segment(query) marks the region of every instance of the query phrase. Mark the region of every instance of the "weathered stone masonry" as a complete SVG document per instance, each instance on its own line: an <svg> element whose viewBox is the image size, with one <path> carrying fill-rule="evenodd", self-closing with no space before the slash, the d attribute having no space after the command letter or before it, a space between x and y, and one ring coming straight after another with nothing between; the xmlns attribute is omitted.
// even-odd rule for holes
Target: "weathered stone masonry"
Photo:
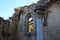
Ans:
<svg viewBox="0 0 60 40"><path fill-rule="evenodd" d="M14 9L15 11L12 17L9 18L8 20L4 20L3 18L0 18L0 40L4 40L3 38L5 38L5 40L40 40L41 39L41 40L60 40L60 0L41 0L36 3L36 4L33 4L28 6L20 7ZM34 31L33 32L28 32L28 19L29 19L29 17L32 17L33 18L33 28L34 28ZM8 34L8 35L5 35L5 37L4 37L4 35L2 34L3 30L6 30L4 31L5 32L5 34ZM38 20L42 21L40 22L41 23L40 26L37 25L39 24ZM3 29L3 25L4 25L4 29ZM40 32L42 35L39 34ZM39 27L40 29L37 29ZM39 37L41 37L39 38ZM38 22L38 23L37 22ZM39 35L38 35L39 34Z"/></svg>
<svg viewBox="0 0 60 40"><path fill-rule="evenodd" d="M10 24L9 20L4 20L1 16L0 18L0 40L9 40L9 35L10 37L9 30Z"/></svg>

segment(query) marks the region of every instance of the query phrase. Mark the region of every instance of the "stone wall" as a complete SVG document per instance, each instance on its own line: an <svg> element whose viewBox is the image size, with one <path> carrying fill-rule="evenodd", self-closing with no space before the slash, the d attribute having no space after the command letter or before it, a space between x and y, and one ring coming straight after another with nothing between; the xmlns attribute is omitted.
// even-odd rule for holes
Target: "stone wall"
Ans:
<svg viewBox="0 0 60 40"><path fill-rule="evenodd" d="M53 2L52 7L51 5L48 9L49 12L48 15L47 23L48 21L48 40L60 40L60 1L58 1L54 3Z"/></svg>
<svg viewBox="0 0 60 40"><path fill-rule="evenodd" d="M28 5L30 6L19 7L14 9L15 11L12 17L11 17L7 20L2 19L4 18L0 18L0 40L36 40L37 36L36 35L36 27L35 29L36 25L35 19L36 20L35 18L40 18L42 21L42 25L41 29L42 27L43 36L43 40L60 40L60 0L42 0L38 1L36 4ZM28 26L27 23L28 25L28 20L29 16L32 16L34 21L34 32L31 32L31 33L26 30L28 30ZM5 32L5 35L2 34L4 34ZM4 30L4 33L3 32Z"/></svg>
<svg viewBox="0 0 60 40"><path fill-rule="evenodd" d="M9 20L4 20L1 16L0 19L0 40L9 40L9 34L10 36L9 31L9 22L10 24Z"/></svg>

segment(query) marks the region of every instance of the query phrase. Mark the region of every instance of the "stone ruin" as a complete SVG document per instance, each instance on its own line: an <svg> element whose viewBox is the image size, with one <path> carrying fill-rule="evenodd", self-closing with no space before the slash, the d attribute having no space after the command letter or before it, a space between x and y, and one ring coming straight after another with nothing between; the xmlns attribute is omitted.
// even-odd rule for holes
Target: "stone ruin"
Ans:
<svg viewBox="0 0 60 40"><path fill-rule="evenodd" d="M0 19L0 40L60 40L60 0L41 0L39 1L35 4L30 4L32 5L22 7L14 8L14 12L15 11L12 17L8 17L10 18L8 20L4 20L1 16ZM29 17L33 17L33 27L34 31L32 32L27 31L29 30L28 27L29 20L28 22ZM39 35L39 33L40 33L40 34Z"/></svg>

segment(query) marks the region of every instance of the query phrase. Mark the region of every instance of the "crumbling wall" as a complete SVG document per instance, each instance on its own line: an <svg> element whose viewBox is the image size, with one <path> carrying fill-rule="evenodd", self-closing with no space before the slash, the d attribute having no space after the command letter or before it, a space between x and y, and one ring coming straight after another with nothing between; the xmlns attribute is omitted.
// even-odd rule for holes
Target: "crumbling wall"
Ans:
<svg viewBox="0 0 60 40"><path fill-rule="evenodd" d="M0 40L9 40L9 35L10 37L9 32L9 28L10 24L9 20L4 20L1 16L0 19Z"/></svg>
<svg viewBox="0 0 60 40"><path fill-rule="evenodd" d="M60 40L60 0L43 0L36 3L37 3L29 6L19 7L15 9L15 12L11 18L11 19L8 20L10 21L10 24L9 24L10 26L9 26L9 34L11 35L9 36L9 40L27 40L28 39L27 34L29 36L28 34L31 34L29 32L27 32L27 27L28 27L26 24L27 24L28 17L29 15L32 15L33 17L37 16L37 18L39 17L39 18L41 18L41 16L43 16L42 19L43 22L44 22L44 18L45 18L43 13L48 13L46 21L47 21L47 25L46 26L42 26L43 29L42 30L43 31L43 38L44 40ZM1 33L2 32L2 27L4 23L2 25L0 24L0 39L3 40L2 33ZM35 40L34 38L35 38L35 35L30 35L32 40ZM36 12L34 12L35 7L37 8L37 7L40 7L40 9L39 8L35 10L38 10L37 13ZM46 7L47 6L47 8L45 8L44 12L43 11L42 9L44 9L44 7ZM34 24L35 26L36 24ZM21 9L22 9L22 12ZM36 30L36 29L33 29ZM48 9L46 10L46 9ZM34 20L35 21L35 19ZM43 25L43 23L42 24ZM37 6L37 7L36 7ZM38 15L37 14L38 14Z"/></svg>
<svg viewBox="0 0 60 40"><path fill-rule="evenodd" d="M18 28L18 40L25 40L29 39L30 40L29 38L29 36L32 36L30 37L31 39L31 40L34 39L34 36L32 35L27 35L30 33L26 30L28 29L27 22L28 24L28 18L30 15L31 14L32 16L33 12L33 5L36 5L34 4L29 6L24 6L22 11L23 11L20 16L19 24L17 25L19 25ZM28 37L27 38L27 36L28 36Z"/></svg>

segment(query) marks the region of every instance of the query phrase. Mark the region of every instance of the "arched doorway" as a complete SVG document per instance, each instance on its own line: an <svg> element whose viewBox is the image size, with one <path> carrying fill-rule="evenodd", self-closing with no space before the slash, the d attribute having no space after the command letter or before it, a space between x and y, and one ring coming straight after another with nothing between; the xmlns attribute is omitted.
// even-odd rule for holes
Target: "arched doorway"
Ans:
<svg viewBox="0 0 60 40"><path fill-rule="evenodd" d="M32 14L30 13L28 13L25 17L25 26L26 24L25 29L25 34L26 40L35 40L34 29L35 29L34 26L35 22L34 24L34 18Z"/></svg>

